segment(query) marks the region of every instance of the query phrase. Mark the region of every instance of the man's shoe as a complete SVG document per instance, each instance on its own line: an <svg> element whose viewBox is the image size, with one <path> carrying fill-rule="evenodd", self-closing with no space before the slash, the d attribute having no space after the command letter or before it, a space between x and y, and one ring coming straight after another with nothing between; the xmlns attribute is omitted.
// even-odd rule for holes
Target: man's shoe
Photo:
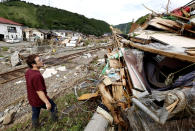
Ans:
<svg viewBox="0 0 195 131"><path fill-rule="evenodd" d="M52 112L51 115L51 119L53 122L57 122L58 121L58 117L56 112Z"/></svg>
<svg viewBox="0 0 195 131"><path fill-rule="evenodd" d="M39 120L32 120L32 127L36 129L37 128L39 128Z"/></svg>

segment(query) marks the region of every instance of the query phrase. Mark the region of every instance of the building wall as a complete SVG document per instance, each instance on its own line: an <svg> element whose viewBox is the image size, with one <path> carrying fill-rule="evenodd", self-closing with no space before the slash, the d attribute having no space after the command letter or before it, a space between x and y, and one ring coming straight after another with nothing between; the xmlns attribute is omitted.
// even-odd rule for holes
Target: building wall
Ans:
<svg viewBox="0 0 195 131"><path fill-rule="evenodd" d="M21 41L23 40L22 29L22 27L20 26L15 25L3 24L0 23L0 34L4 35L4 39L17 39ZM15 27L16 29L16 33L14 33L8 32L8 27Z"/></svg>
<svg viewBox="0 0 195 131"><path fill-rule="evenodd" d="M37 30L33 30L32 33L32 34L38 36L42 41L44 38L44 34Z"/></svg>
<svg viewBox="0 0 195 131"><path fill-rule="evenodd" d="M38 36L42 41L44 38L44 34L37 30L30 30L26 31L23 32L25 32L27 41L34 41L35 40L35 36Z"/></svg>
<svg viewBox="0 0 195 131"><path fill-rule="evenodd" d="M55 33L60 37L65 38L66 37L66 33L64 32L53 32Z"/></svg>

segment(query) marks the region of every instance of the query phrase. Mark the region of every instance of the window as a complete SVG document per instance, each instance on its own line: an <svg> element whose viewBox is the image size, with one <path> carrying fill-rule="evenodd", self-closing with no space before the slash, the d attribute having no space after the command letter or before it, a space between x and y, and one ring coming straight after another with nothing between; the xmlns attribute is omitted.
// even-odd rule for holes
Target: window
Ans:
<svg viewBox="0 0 195 131"><path fill-rule="evenodd" d="M17 33L16 28L17 27L13 27L9 26L7 27L8 31L8 32L15 33Z"/></svg>

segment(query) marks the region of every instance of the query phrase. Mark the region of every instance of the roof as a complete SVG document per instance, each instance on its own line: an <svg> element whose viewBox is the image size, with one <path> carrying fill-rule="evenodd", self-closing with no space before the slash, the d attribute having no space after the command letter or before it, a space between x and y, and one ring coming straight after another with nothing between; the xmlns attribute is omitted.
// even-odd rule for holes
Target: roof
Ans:
<svg viewBox="0 0 195 131"><path fill-rule="evenodd" d="M25 32L34 31L41 32L39 29L33 28L24 28L23 31Z"/></svg>
<svg viewBox="0 0 195 131"><path fill-rule="evenodd" d="M50 30L43 29L39 29L39 31L46 34L50 32Z"/></svg>
<svg viewBox="0 0 195 131"><path fill-rule="evenodd" d="M19 26L23 25L16 22L10 20L0 17L0 23L7 24L15 25Z"/></svg>
<svg viewBox="0 0 195 131"><path fill-rule="evenodd" d="M74 31L68 30L53 30L51 31L56 32L69 33L74 33Z"/></svg>

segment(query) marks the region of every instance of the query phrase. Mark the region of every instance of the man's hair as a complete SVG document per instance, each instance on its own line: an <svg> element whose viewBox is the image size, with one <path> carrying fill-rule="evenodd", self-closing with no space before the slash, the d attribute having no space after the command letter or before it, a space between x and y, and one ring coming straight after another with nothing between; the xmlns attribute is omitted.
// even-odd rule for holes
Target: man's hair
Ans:
<svg viewBox="0 0 195 131"><path fill-rule="evenodd" d="M33 68L32 64L36 64L35 58L40 56L36 54L32 54L34 55L29 55L27 58L26 62L29 67L29 68Z"/></svg>

